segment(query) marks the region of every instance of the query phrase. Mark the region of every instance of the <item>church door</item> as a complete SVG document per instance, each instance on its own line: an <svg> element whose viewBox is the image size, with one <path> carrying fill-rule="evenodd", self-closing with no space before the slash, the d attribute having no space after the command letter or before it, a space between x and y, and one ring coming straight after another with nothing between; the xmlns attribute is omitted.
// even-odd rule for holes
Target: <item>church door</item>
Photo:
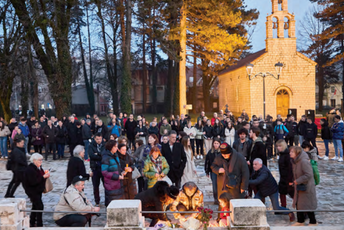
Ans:
<svg viewBox="0 0 344 230"><path fill-rule="evenodd" d="M277 114L279 114L283 117L286 117L288 115L289 103L289 96L288 92L284 89L283 89L277 92Z"/></svg>

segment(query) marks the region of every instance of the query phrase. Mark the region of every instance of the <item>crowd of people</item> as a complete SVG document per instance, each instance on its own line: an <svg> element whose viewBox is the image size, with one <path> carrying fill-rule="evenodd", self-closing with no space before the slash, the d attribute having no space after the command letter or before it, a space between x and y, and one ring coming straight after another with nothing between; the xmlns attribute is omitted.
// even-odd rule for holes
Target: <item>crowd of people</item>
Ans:
<svg viewBox="0 0 344 230"><path fill-rule="evenodd" d="M5 197L13 197L17 187L22 183L26 193L31 200L33 210L43 210L42 194L44 191L46 179L50 177L50 171L42 169L42 160L56 160L65 158L65 145L69 147L70 156L67 168L66 187L56 207L56 211L80 211L80 215L55 213L54 219L58 226L85 226L92 216L84 213L99 211L101 197L99 188L102 181L105 192L105 206L115 199L140 199L143 203L142 208L150 211L162 211L168 207L172 210L191 211L203 205L203 194L197 187L195 160L205 161L204 168L206 175L211 178L215 205L219 205L219 210L228 210L229 199L243 199L251 197L265 201L265 197L269 196L275 210L287 210L286 195L293 198L292 206L298 210L315 210L317 206L315 171L313 166L319 158L315 140L318 133L317 127L311 117L302 116L301 120L297 123L294 116L290 114L284 121L279 114L274 122L269 114L266 119L253 115L251 120L245 111L237 118L230 112L221 111L208 118L203 111L193 125L190 117L186 115L163 117L158 121L156 117L150 122L143 116L137 116L136 120L132 114L121 113L117 116L110 112L106 123L94 114L92 118L88 113L82 120L73 115L58 120L54 117L48 118L43 116L36 120L34 116L28 119L20 118L19 123L13 118L8 126L4 121L0 121L0 140L2 157L8 159L7 169L13 171L13 177L8 187ZM344 126L340 116L330 112L327 119L322 120L321 136L325 143L326 151L323 161L329 158L328 144L331 140L334 144L336 157L332 160L343 161L343 153L342 142L344 134ZM274 157L278 160L280 180L277 184L268 167L268 161ZM298 211L296 225L304 225L306 215L310 220L310 225L317 225L314 212L303 213ZM92 180L95 205L88 201L83 191L85 180ZM30 226L43 226L42 213L31 212ZM163 214L145 215L152 219L152 227L160 220L168 220ZM86 172L85 161L90 161L91 172ZM282 212L290 217L290 221L296 220L292 212ZM182 215L174 216L184 222L187 218ZM224 224L221 219L227 215L219 215L218 222ZM9 158L8 151L8 139L11 150ZM26 157L30 157L31 164L29 166ZM35 153L31 155L32 145Z"/></svg>

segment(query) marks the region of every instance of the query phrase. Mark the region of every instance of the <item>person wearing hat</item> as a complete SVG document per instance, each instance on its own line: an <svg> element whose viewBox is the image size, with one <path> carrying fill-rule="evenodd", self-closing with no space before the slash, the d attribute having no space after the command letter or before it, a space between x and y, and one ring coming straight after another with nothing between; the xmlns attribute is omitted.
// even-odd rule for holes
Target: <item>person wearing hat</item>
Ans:
<svg viewBox="0 0 344 230"><path fill-rule="evenodd" d="M59 202L55 208L55 211L62 212L60 211L67 212L80 212L80 214L54 213L53 218L56 224L62 227L85 227L86 223L91 219L92 214L87 213L90 212L100 212L100 207L94 207L91 203L86 197L83 191L85 183L86 178L81 175L73 177L72 184L62 193Z"/></svg>
<svg viewBox="0 0 344 230"><path fill-rule="evenodd" d="M249 176L249 169L245 157L232 148L226 143L220 144L221 155L218 155L215 159L211 167L212 171L217 174L218 197L225 192L229 193L234 199L244 198L245 194L244 191L248 190Z"/></svg>
<svg viewBox="0 0 344 230"><path fill-rule="evenodd" d="M134 199L138 199L141 200L142 206L142 211L165 211L165 207L166 207L170 204L172 204L177 197L179 193L179 189L177 187L173 186L170 187L166 181L157 181L153 187L136 195ZM152 219L151 224L150 222L150 227L154 227L159 220L168 221L166 214L162 213L143 213L142 215L146 218Z"/></svg>

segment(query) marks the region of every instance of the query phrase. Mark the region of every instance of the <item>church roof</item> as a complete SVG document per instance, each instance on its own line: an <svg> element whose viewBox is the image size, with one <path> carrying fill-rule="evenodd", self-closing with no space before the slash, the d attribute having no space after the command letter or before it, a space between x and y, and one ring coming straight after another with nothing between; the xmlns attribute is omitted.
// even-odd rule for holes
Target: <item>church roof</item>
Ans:
<svg viewBox="0 0 344 230"><path fill-rule="evenodd" d="M246 58L242 59L235 64L237 65L230 66L225 69L226 70L221 71L219 75L221 75L232 71L242 67L245 66L261 56L266 53L265 49L263 49L255 53L248 55Z"/></svg>

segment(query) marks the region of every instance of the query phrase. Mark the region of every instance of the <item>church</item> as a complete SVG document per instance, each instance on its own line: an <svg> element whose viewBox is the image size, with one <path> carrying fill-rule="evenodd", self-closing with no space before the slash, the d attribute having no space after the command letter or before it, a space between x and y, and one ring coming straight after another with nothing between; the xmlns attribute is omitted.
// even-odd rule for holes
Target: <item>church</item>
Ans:
<svg viewBox="0 0 344 230"><path fill-rule="evenodd" d="M223 109L227 108L235 115L240 115L242 110L246 110L249 115L271 115L274 119L279 113L282 117L286 117L290 108L296 111L298 121L307 110L315 110L316 102L315 94L316 86L315 78L316 70L316 63L312 60L297 51L295 28L295 15L288 12L288 0L272 0L272 14L267 16L266 27L266 48L250 55L219 73L219 106Z"/></svg>

